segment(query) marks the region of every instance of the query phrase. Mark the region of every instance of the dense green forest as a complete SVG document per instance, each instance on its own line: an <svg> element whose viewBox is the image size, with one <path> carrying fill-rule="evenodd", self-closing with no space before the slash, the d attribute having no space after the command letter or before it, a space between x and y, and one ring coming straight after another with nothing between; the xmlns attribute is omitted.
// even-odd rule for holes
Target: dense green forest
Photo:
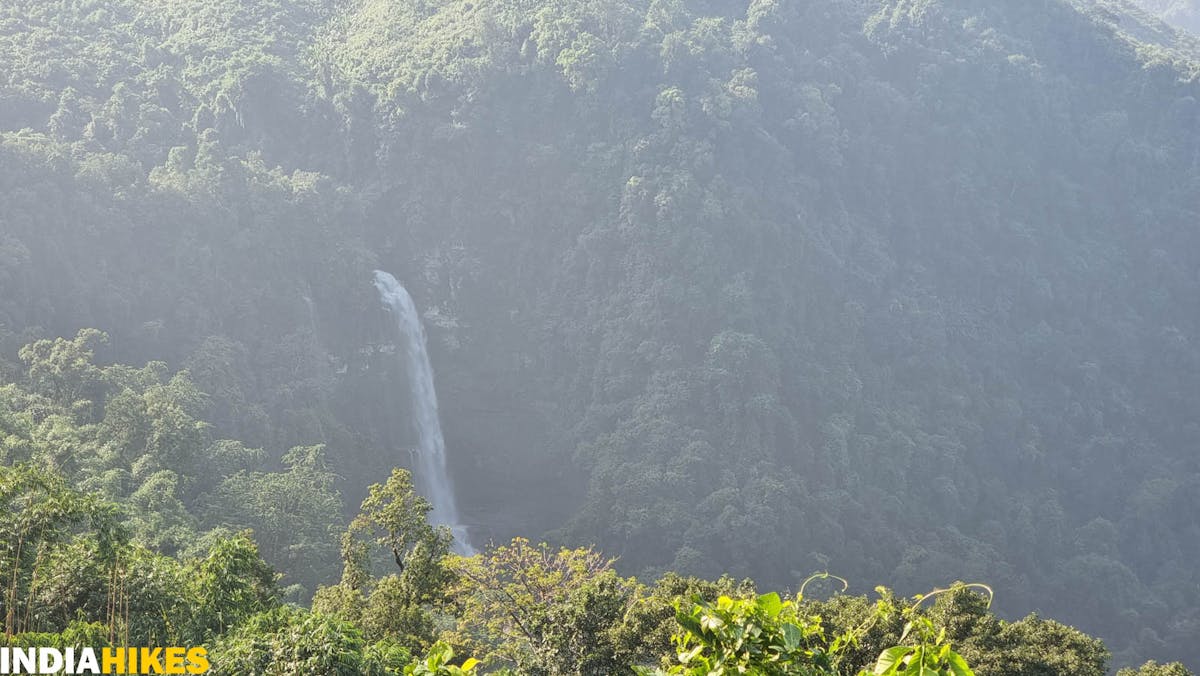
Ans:
<svg viewBox="0 0 1200 676"><path fill-rule="evenodd" d="M671 654L675 600L695 593L717 613L783 612L723 575L794 593L813 570L841 574L860 592L883 582L905 598L961 579L989 584L997 617L968 589L939 595L926 616L980 674L1093 674L1150 660L1200 662L1200 312L1200 48L1126 2L935 0L160 0L6 0L0 7L0 430L6 632L55 632L60 641L185 639L210 643L230 673L262 673L264 656L299 665L333 645L360 671L384 673L442 646L526 673L601 673ZM410 518L399 541L369 505L400 496L420 506L404 472L413 442L392 326L370 282L376 267L402 278L423 311L458 504L475 545L513 543L468 560L449 556L446 535ZM528 600L538 626L510 645L488 591L531 567L518 535L554 545L534 553L561 568L551 596ZM820 602L828 638L875 620L870 640L838 666L850 674L900 639L904 601L888 609L851 595Z"/></svg>
<svg viewBox="0 0 1200 676"><path fill-rule="evenodd" d="M107 336L87 329L73 339L40 340L21 349L22 381L0 388L4 465L0 465L0 534L7 545L0 560L6 647L205 646L212 673L230 676L278 675L495 674L689 676L820 674L898 676L908 673L948 676L1049 674L1105 676L1110 656L1102 641L1035 613L1011 623L990 612L994 593L988 585L960 583L906 600L879 586L876 599L844 594L850 582L825 572L809 576L791 596L756 592L754 582L664 574L649 585L619 574L613 560L590 548L556 548L519 538L468 557L451 554L451 531L426 521L432 505L415 491L410 472L396 468L387 480L370 486L358 512L339 534L341 497L322 446L296 447L283 456L281 470L263 471L264 453L234 441L212 439L212 425L194 417L207 400L185 372L170 374L165 364L96 366L93 348ZM1181 664L1148 663L1117 676L1192 676ZM303 588L340 567L341 578L306 595ZM809 584L828 582L821 596L804 596Z"/></svg>

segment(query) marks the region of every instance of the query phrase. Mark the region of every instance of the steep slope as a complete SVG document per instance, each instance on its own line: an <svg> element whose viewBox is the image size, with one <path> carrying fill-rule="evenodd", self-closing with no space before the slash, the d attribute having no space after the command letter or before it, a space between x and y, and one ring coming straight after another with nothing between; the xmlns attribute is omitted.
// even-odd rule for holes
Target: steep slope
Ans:
<svg viewBox="0 0 1200 676"><path fill-rule="evenodd" d="M743 17L613 3L569 3L536 13L511 3L425 3L425 13L367 2L343 24L347 76L377 91L384 111L405 110L398 137L385 132L382 203L413 239L406 247L443 253L424 268L461 326L461 377L521 397L503 410L534 409L554 435L523 457L502 452L480 459L486 478L536 468L566 439L588 480L588 495L561 536L597 542L633 568L664 565L707 574L730 570L782 581L826 565L862 581L901 577L915 590L945 577L980 577L1000 583L1008 609L1041 608L1106 632L1118 649L1187 651L1191 607L1189 573L1159 562L1191 557L1188 521L1150 523L1137 513L1193 514L1194 465L1186 415L1196 390L1190 299L1197 146L1194 68L1165 52L1146 52L1112 25L1112 15L1052 2L1026 8L922 2L879 7L753 4ZM1159 613L1163 621L1138 638L1115 617ZM504 500L503 481L473 487L480 499ZM466 436L488 421L450 423Z"/></svg>
<svg viewBox="0 0 1200 676"><path fill-rule="evenodd" d="M1200 35L1200 4L1193 0L1138 0L1138 4L1147 10L1153 13L1164 21L1178 28L1189 31L1196 35Z"/></svg>
<svg viewBox="0 0 1200 676"><path fill-rule="evenodd" d="M0 297L0 336L97 325L113 334L115 357L187 363L234 435L275 448L327 439L352 487L396 462L405 427L389 415L397 396L369 270L395 270L426 314L447 445L466 516L481 539L542 530L571 543L594 542L632 571L730 572L785 586L825 567L866 586L886 579L913 593L958 577L989 581L1007 613L1042 610L1105 636L1124 662L1139 656L1197 661L1200 482L1193 411L1200 405L1195 224L1200 213L1200 88L1186 48L1112 4L903 1L696 3L602 0L289 3L229 1L220 9L193 2L56 13L22 2L2 10L15 65L2 94L0 166L7 201L0 208L0 279L15 292Z"/></svg>

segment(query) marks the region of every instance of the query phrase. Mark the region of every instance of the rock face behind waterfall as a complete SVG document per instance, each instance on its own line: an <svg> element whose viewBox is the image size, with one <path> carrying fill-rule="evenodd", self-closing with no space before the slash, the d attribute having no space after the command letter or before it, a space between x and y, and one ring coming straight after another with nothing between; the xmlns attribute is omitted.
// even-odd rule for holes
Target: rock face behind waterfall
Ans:
<svg viewBox="0 0 1200 676"><path fill-rule="evenodd" d="M425 334L420 316L410 295L395 277L386 272L376 270L374 280L384 305L394 317L402 347L402 354L413 411L412 418L418 442L414 471L415 479L420 490L430 501L433 508L429 519L436 525L446 525L453 531L455 552L469 556L475 552L468 542L466 528L460 523L452 484L446 468L445 445L439 417L432 365L428 355Z"/></svg>

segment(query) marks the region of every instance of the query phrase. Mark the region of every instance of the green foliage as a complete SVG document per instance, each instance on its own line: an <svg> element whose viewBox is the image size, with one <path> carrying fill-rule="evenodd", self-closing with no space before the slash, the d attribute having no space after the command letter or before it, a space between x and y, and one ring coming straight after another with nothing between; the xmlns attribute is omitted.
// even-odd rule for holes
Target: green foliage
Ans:
<svg viewBox="0 0 1200 676"><path fill-rule="evenodd" d="M976 651L982 654L976 663L981 672L1014 675L1032 673L1066 673L1097 676L1107 673L1108 651L1100 640L1086 635L1073 628L1055 621L1029 616L1019 621L1003 624L994 638L995 642L986 649Z"/></svg>
<svg viewBox="0 0 1200 676"><path fill-rule="evenodd" d="M488 666L510 666L524 674L586 674L617 673L629 667L619 660L616 628L640 592L635 580L620 577L611 568L612 562L591 549L552 549L546 544L533 545L527 540L517 537L508 544L495 546L475 557L454 559L453 565L460 578L453 594L461 608L453 641L479 657Z"/></svg>
<svg viewBox="0 0 1200 676"><path fill-rule="evenodd" d="M367 645L359 632L354 626L331 617L292 608L283 607L250 617L234 631L217 642L210 656L213 667L212 673L224 676L299 676L303 674L327 674L331 676L368 676L399 675L410 659L406 650L393 644Z"/></svg>
<svg viewBox="0 0 1200 676"><path fill-rule="evenodd" d="M248 530L229 537L218 539L204 557L193 562L189 575L202 611L197 614L197 623L208 636L218 635L253 615L270 609L278 603L277 573L259 557L258 550Z"/></svg>
<svg viewBox="0 0 1200 676"><path fill-rule="evenodd" d="M1189 309L1197 295L1197 68L1195 42L1114 1L665 2L645 0L191 0L76 2L9 0L0 10L0 460L59 471L68 486L122 506L114 521L129 532L131 570L162 572L200 552L206 530L249 527L298 600L331 578L332 533L342 529L325 468L274 465L289 449L323 444L350 500L402 460L410 431L394 395L397 372L367 278L377 265L401 272L426 312L463 511L486 532L522 531L621 555L621 574L748 575L775 589L795 585L799 570L832 567L857 580L885 579L908 591L963 576L996 582L1004 617L1037 609L1107 638L1119 667L1149 658L1200 660L1197 442L1200 322ZM406 569L384 583L366 632L431 639L446 618L412 609L441 603L440 545L417 521L343 542L344 582L325 594L358 623L375 586L369 545L384 537ZM59 630L73 607L103 608L109 571L78 558L100 554L96 534L74 517L43 549L23 551L17 585L46 609L38 629ZM973 665L995 653L1022 669L1096 670L1103 656L1071 630L1033 618L1006 624L984 612L956 647ZM627 614L610 649L639 656L664 642L665 595ZM841 633L873 605L835 597L818 614ZM624 596L597 588L579 597L607 619ZM876 623L855 652L900 636L894 618ZM1145 0L1170 21L1190 17L1178 0ZM146 610L136 634L179 633ZM1031 647L1041 637L1064 648L1042 657ZM633 638L634 620L654 628L644 645Z"/></svg>
<svg viewBox="0 0 1200 676"><path fill-rule="evenodd" d="M92 362L95 347L108 339L107 335L95 329L83 329L72 341L61 338L36 341L22 348L19 353L21 360L26 364L31 388L35 391L48 397L57 404L69 409L73 408L79 400L94 394L94 390L100 383L100 371Z"/></svg>
<svg viewBox="0 0 1200 676"><path fill-rule="evenodd" d="M6 637L4 645L18 647L35 648L39 647L72 648L76 650L86 647L98 649L109 646L110 629L99 622L90 623L77 620L67 625L61 632L25 632Z"/></svg>
<svg viewBox="0 0 1200 676"><path fill-rule="evenodd" d="M435 632L435 615L446 601L446 592L456 577L446 563L452 538L447 527L434 528L426 520L431 505L414 491L409 471L396 468L385 483L372 485L357 515L342 538L343 575L340 584L319 589L313 601L314 609L355 622L370 640L392 641L422 651L433 643ZM371 544L384 548L400 572L375 578L371 575Z"/></svg>
<svg viewBox="0 0 1200 676"><path fill-rule="evenodd" d="M119 507L94 495L71 490L60 473L24 464L0 467L0 502L6 517L0 520L0 539L5 545L0 571L5 581L2 603L6 635L35 632L59 635L62 641L78 640L83 630L93 637L101 626L107 643L171 645L193 644L220 634L249 616L277 605L276 574L260 557L248 533L214 538L203 557L182 561L158 554L128 540L119 524Z"/></svg>
<svg viewBox="0 0 1200 676"><path fill-rule="evenodd" d="M757 597L752 580L744 580L739 583L728 577L713 581L683 576L670 571L659 578L649 590L644 590L626 612L620 623L612 628L612 637L618 662L630 665L651 665L673 653L672 638L679 626L676 620L677 599L700 599L713 604L721 596L744 599Z"/></svg>
<svg viewBox="0 0 1200 676"><path fill-rule="evenodd" d="M943 633L979 673L1017 676L1023 674L1049 674L1066 673L1097 676L1107 673L1109 653L1102 642L1071 627L1032 615L1015 622L1001 620L989 612L990 598L984 598L968 585L957 584L936 593L937 599L928 616L933 626Z"/></svg>
<svg viewBox="0 0 1200 676"><path fill-rule="evenodd" d="M410 648L389 639L384 639L366 646L363 653L364 671L368 673L391 674L401 674L402 670L412 663L413 659Z"/></svg>
<svg viewBox="0 0 1200 676"><path fill-rule="evenodd" d="M95 545L94 553L99 562L112 562L125 535L117 525L115 505L71 489L60 474L28 464L0 467L0 542L4 544L0 556L0 579L4 580L2 604L6 635L33 629L29 624L38 620L36 599L42 585L56 582L55 577L47 574L54 549L81 531L91 536Z"/></svg>
<svg viewBox="0 0 1200 676"><path fill-rule="evenodd" d="M962 657L951 649L950 645L945 642L945 631L935 632L933 625L927 618L919 618L912 621L914 629L910 629L901 636L901 641L916 639L916 645L903 645L887 649L879 657L872 673L881 676L899 676L903 674L917 674L921 676L973 676L973 672ZM910 635L910 631L916 636Z"/></svg>
<svg viewBox="0 0 1200 676"><path fill-rule="evenodd" d="M416 552L418 546L436 538L435 529L428 523L426 518L432 507L426 499L415 492L410 472L396 467L385 483L372 485L360 508L360 513L351 523L350 532L359 535L375 536L377 544L390 550L396 565L404 569L406 560Z"/></svg>
<svg viewBox="0 0 1200 676"><path fill-rule="evenodd" d="M335 548L334 521L331 517L342 512L342 502L334 484L336 476L326 462L324 446L296 447L283 456L284 472L240 471L226 478L207 499L207 521L251 529L265 559L281 570L289 571L298 580L308 582L328 577L331 570L336 570L337 553Z"/></svg>
<svg viewBox="0 0 1200 676"><path fill-rule="evenodd" d="M466 647L495 669L510 666L525 674L707 673L926 673L954 676L969 674L966 660L993 674L1063 673L1102 676L1108 655L1100 642L1062 624L1031 617L1011 624L997 619L971 585L955 585L903 608L886 589L873 607L863 599L838 597L822 602L784 600L777 594L754 595L752 583L665 576L650 591L613 571L612 562L591 549L552 549L519 538L471 558L449 556L450 533L427 524L428 502L415 493L409 473L397 469L386 483L373 485L343 539L344 581L318 591L312 612L279 605L278 574L262 558L250 532L213 531L189 542L183 535L192 530L182 476L164 467L203 468L208 457L154 452L131 440L156 436L108 433L135 451L74 465L79 476L90 478L90 469L161 456L165 464L119 504L68 487L61 473L29 463L0 467L0 501L7 513L4 612L13 644L211 644L216 674L331 674L472 673L478 661L453 666L453 645ZM238 513L267 525L314 506L283 503L297 495L331 496L316 506L335 510L338 504L320 447L300 447L286 455L287 474L239 471L220 486L254 505ZM160 367L104 367L96 376L167 405L145 408L148 430L194 428L189 412L202 397L179 377L163 385ZM31 407L55 405L11 386L4 390L8 428L30 441L31 457L39 457L46 440L33 433ZM370 571L372 547L383 549L400 572L375 578ZM142 542L178 528L181 539L154 552ZM140 537L130 542L120 524L122 508L132 509ZM71 444L102 426L61 418L58 424L80 431ZM161 449L189 446L186 436L159 445ZM230 457L255 457L251 453L224 445ZM427 657L413 664L411 654L428 649ZM931 596L938 600L928 612L920 606Z"/></svg>
<svg viewBox="0 0 1200 676"><path fill-rule="evenodd" d="M1127 668L1118 670L1117 676L1192 676L1192 672L1185 668L1182 664L1177 662L1166 664L1159 664L1153 661L1149 661L1137 669Z"/></svg>
<svg viewBox="0 0 1200 676"><path fill-rule="evenodd" d="M263 472L264 453L232 440L211 440L211 426L201 419L209 399L184 372L171 375L163 363L151 363L140 369L122 365L98 366L92 349L104 335L85 329L72 340L38 341L21 350L27 365L25 388L15 383L0 389L0 411L4 411L4 452L9 463L27 461L55 467L76 486L121 504L122 509L111 514L137 544L166 555L187 554L208 527L255 528L268 561L291 574L289 581L312 588L329 573L336 560L333 535L341 518L341 502L321 447L298 447L284 457L286 472Z"/></svg>
<svg viewBox="0 0 1200 676"><path fill-rule="evenodd" d="M901 614L908 619L897 645L886 648L859 675L895 676L913 673L934 676L973 676L966 662L947 642L945 629L937 631L930 619L919 612L920 599L899 613L886 591L881 589L882 597L871 615L859 626L837 636L827 633L820 615L802 615L803 605L771 593L744 599L721 596L714 603L692 598L678 600L676 618L683 630L673 637L678 663L665 670L636 669L639 674L675 674L699 676L709 674L830 674L853 673L854 663L846 664L846 658L875 624Z"/></svg>
<svg viewBox="0 0 1200 676"><path fill-rule="evenodd" d="M644 674L661 673L688 675L752 673L771 674L833 673L834 665L819 618L803 618L796 613L794 602L781 600L778 594L768 593L751 600L736 600L723 595L714 603L695 600L679 602L676 618L684 631L676 636L675 645L679 663L665 672L640 671Z"/></svg>
<svg viewBox="0 0 1200 676"><path fill-rule="evenodd" d="M451 661L454 657L454 651L449 645L443 642L438 642L433 645L425 658L413 664L406 666L403 673L407 676L460 676L474 673L478 660L469 658L463 662L461 666L452 665Z"/></svg>

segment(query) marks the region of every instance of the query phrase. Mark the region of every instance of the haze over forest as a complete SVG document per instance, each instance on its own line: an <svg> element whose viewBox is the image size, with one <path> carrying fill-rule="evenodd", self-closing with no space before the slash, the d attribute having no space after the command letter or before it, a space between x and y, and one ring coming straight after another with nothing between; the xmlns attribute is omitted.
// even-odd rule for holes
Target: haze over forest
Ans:
<svg viewBox="0 0 1200 676"><path fill-rule="evenodd" d="M610 673L670 644L620 612L603 665L564 671L534 647L509 652L466 619L479 609L435 567L400 562L425 550L468 554L517 537L614 556L612 579L752 578L759 588L795 592L814 570L846 577L854 595L884 584L905 597L961 581L987 583L996 594L987 620L1008 644L972 624L957 638L978 674L1089 674L1156 660L1200 667L1200 51L1200 6L1193 0L749 0L6 0L0 4L0 456L5 632L64 632L74 618L112 623L110 573L86 562L117 547L130 580L148 580L125 637L205 640L232 664L263 649L262 636L334 617L398 665L440 639L523 673ZM369 489L404 467L426 494L432 481L419 460L433 443L396 300L381 302L377 269L403 283L423 322L456 524L456 545L432 531L371 555L346 543L374 541ZM395 575L406 619L354 571L372 560ZM1043 668L990 656L1058 643L1069 658ZM173 608L212 602L185 631L154 613ZM1103 640L1105 649L1076 633L1017 621L1035 612ZM52 522L55 536L21 554L13 543ZM21 495L82 507L33 514ZM237 574L216 568L220 555L249 557ZM248 580L245 594L212 590L233 579ZM652 648L620 642L631 635L656 637ZM662 599L694 589L662 582ZM735 594L731 580L696 589ZM644 592L620 581L622 603Z"/></svg>

